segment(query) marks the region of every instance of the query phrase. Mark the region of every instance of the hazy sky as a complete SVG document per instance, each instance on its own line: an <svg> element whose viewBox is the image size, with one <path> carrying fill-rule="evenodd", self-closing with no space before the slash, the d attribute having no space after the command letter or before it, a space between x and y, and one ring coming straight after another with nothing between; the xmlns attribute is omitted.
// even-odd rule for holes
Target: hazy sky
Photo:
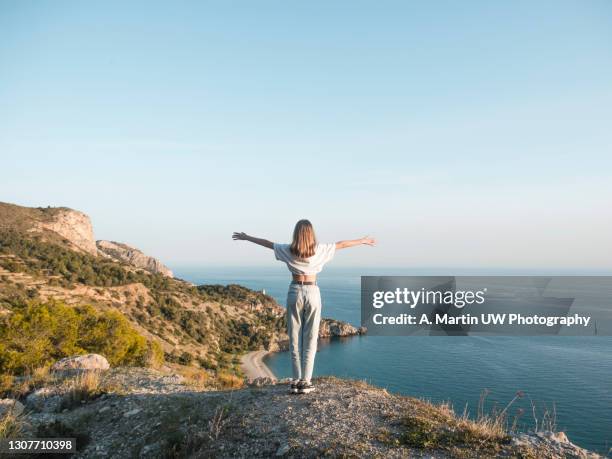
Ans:
<svg viewBox="0 0 612 459"><path fill-rule="evenodd" d="M0 1L0 200L31 206L69 206L90 214L97 238L122 241L138 247L170 264L272 264L271 251L230 240L234 229L279 241L287 241L297 218L311 218L323 242L371 234L380 240L377 248L362 247L340 255L334 263L373 266L524 267L612 268L612 1L603 1L293 2L118 2Z"/></svg>

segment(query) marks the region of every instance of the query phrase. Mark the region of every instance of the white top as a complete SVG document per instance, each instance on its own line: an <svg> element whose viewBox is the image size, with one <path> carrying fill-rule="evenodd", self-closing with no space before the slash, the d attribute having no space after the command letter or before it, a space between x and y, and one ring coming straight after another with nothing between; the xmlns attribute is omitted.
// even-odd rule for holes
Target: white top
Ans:
<svg viewBox="0 0 612 459"><path fill-rule="evenodd" d="M290 252L290 244L280 244L274 243L273 247L276 259L286 263L288 268L293 274L308 275L312 275L321 272L324 264L331 260L335 253L335 243L325 244L317 244L314 256L304 259L298 258Z"/></svg>

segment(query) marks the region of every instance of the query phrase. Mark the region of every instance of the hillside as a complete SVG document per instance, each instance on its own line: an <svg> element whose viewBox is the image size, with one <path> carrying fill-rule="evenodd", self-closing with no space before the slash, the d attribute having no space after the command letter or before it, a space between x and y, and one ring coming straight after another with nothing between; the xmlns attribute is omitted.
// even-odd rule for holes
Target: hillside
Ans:
<svg viewBox="0 0 612 459"><path fill-rule="evenodd" d="M71 306L90 305L101 311L119 311L142 337L163 351L166 365L180 365L197 368L215 375L226 373L240 376L239 355L244 352L261 349L278 350L286 341L284 310L271 297L237 285L222 286L214 285L195 286L187 282L131 265L113 258L79 248L78 244L83 245L81 230L74 232L63 229L61 234L57 232L59 215L60 221L88 219L84 214L64 208L33 209L7 204L0 204L0 313L9 314L15 310L35 312L31 306L48 307L49 302L59 302ZM322 333L341 334L353 334L358 332L351 326L337 327L333 321L322 327ZM45 356L47 360L62 356L57 354ZM83 349L87 351L99 351L99 349ZM76 217L65 217L74 212ZM0 345L0 371L2 362Z"/></svg>
<svg viewBox="0 0 612 459"><path fill-rule="evenodd" d="M0 229L12 229L24 234L31 234L37 236L43 241L59 243L72 249L93 255L97 255L97 249L94 241L92 224L89 218L81 212L64 207L30 208L0 202Z"/></svg>

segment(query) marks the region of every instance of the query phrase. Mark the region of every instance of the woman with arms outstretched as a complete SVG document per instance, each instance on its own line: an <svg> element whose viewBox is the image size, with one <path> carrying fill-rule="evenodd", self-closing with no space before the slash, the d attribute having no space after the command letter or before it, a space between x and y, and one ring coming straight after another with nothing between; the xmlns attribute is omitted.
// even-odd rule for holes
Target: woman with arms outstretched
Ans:
<svg viewBox="0 0 612 459"><path fill-rule="evenodd" d="M285 263L292 274L292 278L287 297L287 325L292 362L293 378L290 389L292 393L309 393L315 389L311 381L314 364L322 306L319 288L316 283L316 277L326 263L332 259L336 250L362 245L375 245L375 240L369 237L326 244L317 243L313 226L308 220L300 220L294 227L292 244L279 244L263 239L250 236L244 233L233 233L233 240L246 240L273 250L277 259Z"/></svg>

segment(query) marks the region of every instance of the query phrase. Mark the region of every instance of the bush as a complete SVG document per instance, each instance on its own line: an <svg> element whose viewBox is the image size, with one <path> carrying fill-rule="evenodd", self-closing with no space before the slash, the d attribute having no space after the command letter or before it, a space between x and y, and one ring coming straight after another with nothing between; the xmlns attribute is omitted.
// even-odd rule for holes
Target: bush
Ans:
<svg viewBox="0 0 612 459"><path fill-rule="evenodd" d="M178 362L182 365L189 365L191 364L193 360L193 356L189 353L185 351L178 357Z"/></svg>
<svg viewBox="0 0 612 459"><path fill-rule="evenodd" d="M131 270L114 261L74 251L60 245L44 241L31 235L27 237L17 231L4 228L0 228L0 254L14 255L18 258L0 257L0 266L12 272L25 272L38 276L42 271L48 276L60 276L60 285L69 286L75 283L103 287L119 286L137 282L151 288L166 289L172 281L163 275Z"/></svg>
<svg viewBox="0 0 612 459"><path fill-rule="evenodd" d="M47 366L64 357L88 353L98 353L104 355L111 365L132 365L143 366L147 364L150 349L145 338L137 333L125 317L117 310L100 311L90 306L71 307L59 302L38 303L34 302L26 302L20 305L13 305L12 313L0 319L0 372L19 374L30 372L36 368ZM154 351L158 357L160 352Z"/></svg>

